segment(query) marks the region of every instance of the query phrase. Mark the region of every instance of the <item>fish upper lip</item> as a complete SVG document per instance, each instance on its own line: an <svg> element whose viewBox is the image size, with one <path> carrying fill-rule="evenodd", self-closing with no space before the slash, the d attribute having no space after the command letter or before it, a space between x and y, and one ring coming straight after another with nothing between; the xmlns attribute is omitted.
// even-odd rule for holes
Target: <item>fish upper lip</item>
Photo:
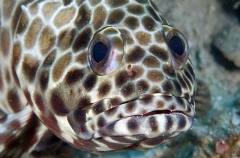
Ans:
<svg viewBox="0 0 240 158"><path fill-rule="evenodd" d="M158 114L173 114L180 113L189 117L193 118L195 117L195 113L192 115L188 113L185 111L177 110L165 109L163 110L154 110L146 113L142 115L138 115L141 116L149 116L155 113ZM152 96L156 96L158 95L166 97L172 97L185 100L189 105L190 106L194 106L184 97L176 96L170 93L146 93L141 95L137 98L133 100L125 102L126 103L134 101L145 98L145 97Z"/></svg>
<svg viewBox="0 0 240 158"><path fill-rule="evenodd" d="M85 139L91 139L96 131L109 125L115 122L132 117L146 117L154 115L183 115L187 117L191 120L193 121L194 120L195 112L194 107L186 98L182 97L178 97L171 94L155 93L151 93L153 94L143 94L136 98L123 102L121 102L115 106L113 106L109 105L109 107L103 111L99 112L94 115L90 115L94 113L91 111L89 111L90 117L86 118L86 122L82 122L83 124L79 126L81 126L90 130L85 134L79 131L79 134L80 138ZM101 127L97 124L100 119L105 117L105 121L103 125ZM129 111L129 106L132 102L134 104L133 108ZM93 108L97 108L97 104L97 103L92 103L96 105L91 107ZM158 105L158 101L162 101L162 105L161 107L159 103Z"/></svg>

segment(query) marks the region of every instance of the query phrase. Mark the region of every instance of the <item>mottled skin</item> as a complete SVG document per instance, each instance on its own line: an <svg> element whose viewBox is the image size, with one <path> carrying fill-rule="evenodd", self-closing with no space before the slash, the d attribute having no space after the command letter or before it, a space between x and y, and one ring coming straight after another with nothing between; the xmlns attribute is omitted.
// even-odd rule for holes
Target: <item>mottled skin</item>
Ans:
<svg viewBox="0 0 240 158"><path fill-rule="evenodd" d="M2 112L0 122L0 151L3 156L18 156L31 151L48 129L61 139L78 149L96 153L102 153L108 151L135 150L143 150L151 148L167 141L192 127L195 113L194 106L195 78L191 62L188 57L189 53L187 41L180 32L168 24L151 0L64 0L55 1L1 0L0 5L1 10L0 89L0 108ZM108 48L108 52L105 58L98 63L93 56L94 45L101 40ZM180 54L175 52L170 43L173 35L179 38L184 49Z"/></svg>

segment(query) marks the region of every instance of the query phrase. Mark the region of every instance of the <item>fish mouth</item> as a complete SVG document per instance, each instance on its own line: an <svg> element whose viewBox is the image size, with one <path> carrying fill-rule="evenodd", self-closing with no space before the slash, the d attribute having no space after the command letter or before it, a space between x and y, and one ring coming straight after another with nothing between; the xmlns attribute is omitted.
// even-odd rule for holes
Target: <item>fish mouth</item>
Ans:
<svg viewBox="0 0 240 158"><path fill-rule="evenodd" d="M184 98L166 94L158 93L152 94L144 94L137 98L130 101L120 103L116 106L111 107L110 101L106 100L102 100L101 109L103 105L104 107L99 113L95 111L99 107L99 103L94 103L89 110L80 110L82 118L76 118L76 111L68 115L68 120L73 129L80 138L86 140L95 139L107 136L111 137L143 135L148 138L163 134L180 132L181 133L191 128L192 128L195 115L194 105L191 104L188 100ZM151 129L154 125L158 130L154 129L155 130ZM155 119L154 123L150 122Z"/></svg>

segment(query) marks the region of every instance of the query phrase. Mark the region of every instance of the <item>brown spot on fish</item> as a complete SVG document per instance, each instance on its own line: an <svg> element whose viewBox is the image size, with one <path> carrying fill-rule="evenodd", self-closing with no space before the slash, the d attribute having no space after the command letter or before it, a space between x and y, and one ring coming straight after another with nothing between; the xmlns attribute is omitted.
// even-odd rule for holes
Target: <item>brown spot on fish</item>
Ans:
<svg viewBox="0 0 240 158"><path fill-rule="evenodd" d="M73 18L74 20L74 16L76 11L74 7L71 7L67 8L60 10L57 14L54 19L54 22L55 26L59 28L63 26L64 25L68 24Z"/></svg>
<svg viewBox="0 0 240 158"><path fill-rule="evenodd" d="M39 39L39 46L41 51L43 55L49 52L53 47L55 43L56 39L56 35L54 33L53 29L49 27L45 27L41 33Z"/></svg>
<svg viewBox="0 0 240 158"><path fill-rule="evenodd" d="M26 78L29 82L33 82L33 81L35 78L37 70L39 66L39 65L38 61L39 62L36 58L29 55L25 55L23 60L22 67L23 74L24 74Z"/></svg>
<svg viewBox="0 0 240 158"><path fill-rule="evenodd" d="M37 39L38 34L39 34L43 24L42 25L42 20L39 18L35 18L37 19L34 19L32 23L31 23L26 35L25 36L25 40L24 38L25 42L23 43L25 43L25 47L28 49L32 48L35 44Z"/></svg>
<svg viewBox="0 0 240 158"><path fill-rule="evenodd" d="M107 9L103 7L105 6L99 6L95 9L95 13L93 19L93 28L97 30L102 26L105 21L107 15L106 10Z"/></svg>
<svg viewBox="0 0 240 158"><path fill-rule="evenodd" d="M148 45L151 41L151 35L145 32L140 31L140 32L137 33L136 36L139 43L139 44L144 45Z"/></svg>
<svg viewBox="0 0 240 158"><path fill-rule="evenodd" d="M1 34L1 39L5 39L3 40L1 40L1 50L4 56L7 56L9 54L11 42L10 39L10 35L8 29L7 29L3 27L2 27L0 31L2 32L0 32Z"/></svg>
<svg viewBox="0 0 240 158"><path fill-rule="evenodd" d="M72 57L71 53L66 53L68 54L63 55L56 63L53 68L52 73L53 79L55 82L60 79L63 75L63 73L69 64L70 62Z"/></svg>

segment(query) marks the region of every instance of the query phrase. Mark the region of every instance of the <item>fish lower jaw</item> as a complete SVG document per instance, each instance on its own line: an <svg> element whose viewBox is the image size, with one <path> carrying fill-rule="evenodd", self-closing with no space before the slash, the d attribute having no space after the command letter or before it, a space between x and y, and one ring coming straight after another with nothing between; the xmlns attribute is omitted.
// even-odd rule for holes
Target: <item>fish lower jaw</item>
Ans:
<svg viewBox="0 0 240 158"><path fill-rule="evenodd" d="M165 113L159 111L155 111L142 115L137 115L124 118L112 123L97 130L93 137L95 139L103 137L132 137L141 136L145 139L157 137L163 135L170 135L174 134L177 135L188 130L192 128L194 120L194 118L186 115L181 112Z"/></svg>

